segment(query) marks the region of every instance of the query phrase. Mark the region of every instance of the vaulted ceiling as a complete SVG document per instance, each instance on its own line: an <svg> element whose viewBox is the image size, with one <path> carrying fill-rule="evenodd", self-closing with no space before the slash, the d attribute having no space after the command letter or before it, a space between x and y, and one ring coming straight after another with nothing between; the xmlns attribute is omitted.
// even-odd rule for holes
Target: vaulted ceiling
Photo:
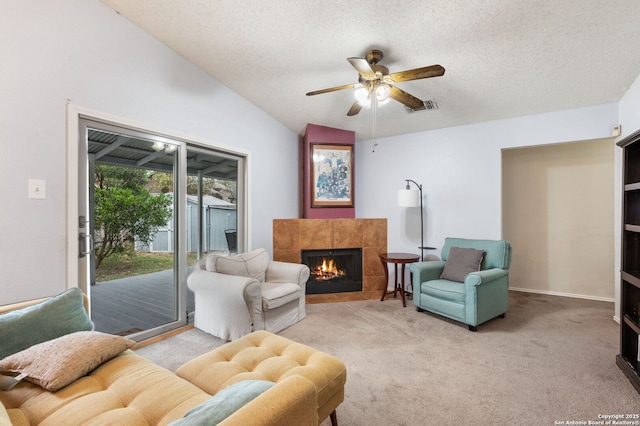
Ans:
<svg viewBox="0 0 640 426"><path fill-rule="evenodd" d="M116 11L295 132L302 134L307 123L311 123L355 131L358 141L486 121L614 102L619 100L640 72L640 0L560 0L408 0L304 1L282 0L205 0L182 2L171 0L101 0ZM380 49L385 57L379 62L395 72L438 64L446 69L444 76L398 83L398 87L424 101L432 101L438 108L411 112L395 100L379 107L374 117L370 108L354 116L346 115L354 101L353 88L309 97L306 92L358 82L358 74L346 58L364 56L370 48Z"/></svg>

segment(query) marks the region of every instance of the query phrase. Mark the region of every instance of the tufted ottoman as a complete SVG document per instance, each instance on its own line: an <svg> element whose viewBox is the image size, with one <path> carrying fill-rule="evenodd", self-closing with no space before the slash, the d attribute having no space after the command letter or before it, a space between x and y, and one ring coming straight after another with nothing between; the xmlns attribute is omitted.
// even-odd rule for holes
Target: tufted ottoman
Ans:
<svg viewBox="0 0 640 426"><path fill-rule="evenodd" d="M344 387L346 380L346 367L341 361L332 356L304 345L266 331L256 331L187 362L176 371L177 375L187 380L212 395L232 384L244 380L264 380L278 382L290 376L297 375L305 377L315 385L317 393L317 403L318 425L330 415L332 425L337 426L336 408L344 399Z"/></svg>

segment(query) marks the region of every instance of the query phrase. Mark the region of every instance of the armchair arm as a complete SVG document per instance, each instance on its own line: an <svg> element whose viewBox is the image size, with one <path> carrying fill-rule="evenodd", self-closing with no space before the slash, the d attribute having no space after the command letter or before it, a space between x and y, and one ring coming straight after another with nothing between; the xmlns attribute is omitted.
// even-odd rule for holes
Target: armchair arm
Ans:
<svg viewBox="0 0 640 426"><path fill-rule="evenodd" d="M249 302L255 294L255 288L258 292L256 302L261 304L261 298L259 282L256 279L249 277L230 275L202 270L195 270L187 277L187 282L188 288L195 292L201 292L204 294L210 294L216 296L223 293L246 296Z"/></svg>
<svg viewBox="0 0 640 426"><path fill-rule="evenodd" d="M308 265L285 262L275 261L271 261L266 271L265 277L265 281L276 283L295 283L301 286L305 285L310 275L310 271Z"/></svg>
<svg viewBox="0 0 640 426"><path fill-rule="evenodd" d="M477 286L486 283L494 281L500 278L508 275L508 270L501 269L497 268L492 268L494 269L483 270L476 272L469 273L465 278L465 285L473 285Z"/></svg>
<svg viewBox="0 0 640 426"><path fill-rule="evenodd" d="M232 340L250 332L254 329L264 329L262 314L262 295L260 282L253 278L223 274L197 269L187 277L187 285L195 294L197 327L211 334L227 340Z"/></svg>
<svg viewBox="0 0 640 426"><path fill-rule="evenodd" d="M445 261L429 261L427 262L418 262L410 264L410 271L413 275L413 280L412 284L414 289L419 288L419 285L425 281L439 279L441 274L444 269Z"/></svg>

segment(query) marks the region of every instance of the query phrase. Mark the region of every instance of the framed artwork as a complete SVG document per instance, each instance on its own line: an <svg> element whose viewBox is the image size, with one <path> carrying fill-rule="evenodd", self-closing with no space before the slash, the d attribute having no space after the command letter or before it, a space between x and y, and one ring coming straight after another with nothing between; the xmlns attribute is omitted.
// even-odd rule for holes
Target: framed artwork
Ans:
<svg viewBox="0 0 640 426"><path fill-rule="evenodd" d="M310 143L311 197L311 207L353 207L353 145L338 145L315 143Z"/></svg>

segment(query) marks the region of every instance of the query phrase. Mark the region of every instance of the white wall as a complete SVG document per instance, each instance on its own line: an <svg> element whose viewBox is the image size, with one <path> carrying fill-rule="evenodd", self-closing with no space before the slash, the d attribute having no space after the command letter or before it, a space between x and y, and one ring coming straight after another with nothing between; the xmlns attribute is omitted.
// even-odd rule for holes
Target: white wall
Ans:
<svg viewBox="0 0 640 426"><path fill-rule="evenodd" d="M441 248L445 237L456 237L498 239L502 237L501 149L597 139L611 137L612 127L618 124L618 104L607 104L585 108L561 111L424 132L379 140L374 153L371 141L356 144L356 217L388 217L388 251L417 252L420 225L419 208L399 208L396 203L397 190L402 189L406 179L412 179L423 185L425 208L425 245ZM514 258L518 249L514 246Z"/></svg>
<svg viewBox="0 0 640 426"><path fill-rule="evenodd" d="M456 236L474 238L501 238L501 149L611 137L611 128L618 123L616 103L586 108L562 111L437 130L378 140L374 153L372 141L357 143L356 148L356 217L387 217L389 226L388 246L391 251L415 251L419 241L419 210L396 207L396 190L403 189L405 179L412 179L423 185L425 208L425 245L441 247L446 236Z"/></svg>
<svg viewBox="0 0 640 426"><path fill-rule="evenodd" d="M622 133L619 139L621 139L631 134L640 129L640 74L619 102L619 112L620 122L622 126Z"/></svg>
<svg viewBox="0 0 640 426"><path fill-rule="evenodd" d="M77 166L66 162L66 117L68 101L80 107L127 119L145 126L249 151L251 160L251 246L272 249L272 218L298 217L297 198L278 194L298 194L298 136L97 0L9 0L3 2L3 11L0 15L1 60L0 71L0 139L3 162L0 173L0 304L56 294L66 288L66 178L66 171ZM45 179L47 196L45 200L27 199L28 178Z"/></svg>

